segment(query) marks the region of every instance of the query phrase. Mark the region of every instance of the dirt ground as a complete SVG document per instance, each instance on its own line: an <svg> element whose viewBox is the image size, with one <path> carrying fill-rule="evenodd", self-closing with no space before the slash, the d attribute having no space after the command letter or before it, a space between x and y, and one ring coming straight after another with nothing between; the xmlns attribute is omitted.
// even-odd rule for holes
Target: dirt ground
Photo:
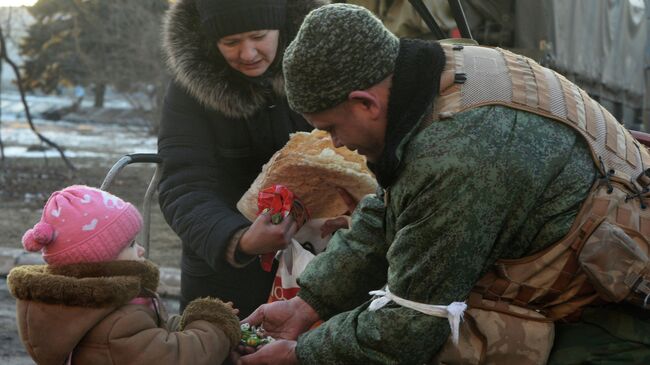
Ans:
<svg viewBox="0 0 650 365"><path fill-rule="evenodd" d="M28 355L19 338L16 327L15 312L15 301L7 289L6 281L3 278L0 282L0 364L7 365L25 365L34 363Z"/></svg>
<svg viewBox="0 0 650 365"><path fill-rule="evenodd" d="M99 187L111 167L116 161L99 158L76 158L72 160L77 170L71 172L60 159L50 158L46 160L41 158L7 158L4 162L0 162L0 246L21 248L21 238L24 232L35 224L40 218L42 208L50 193L73 184L83 184ZM179 267L180 257L180 241L163 219L157 201L157 195L152 203L150 259L161 266ZM126 167L119 173L108 190L114 194L132 203L142 211L144 194L154 171L154 164L134 164Z"/></svg>

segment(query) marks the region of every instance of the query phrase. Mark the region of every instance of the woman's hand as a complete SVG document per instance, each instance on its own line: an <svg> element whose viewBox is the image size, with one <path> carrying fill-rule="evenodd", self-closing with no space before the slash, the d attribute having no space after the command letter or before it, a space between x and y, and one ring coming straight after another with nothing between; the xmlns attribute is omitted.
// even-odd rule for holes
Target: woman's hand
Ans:
<svg viewBox="0 0 650 365"><path fill-rule="evenodd" d="M285 216L280 224L274 224L271 219L271 214L267 212L259 215L248 230L242 236L239 242L239 250L245 254L250 255L258 255L281 250L287 247L290 243L297 230L297 224L291 215Z"/></svg>

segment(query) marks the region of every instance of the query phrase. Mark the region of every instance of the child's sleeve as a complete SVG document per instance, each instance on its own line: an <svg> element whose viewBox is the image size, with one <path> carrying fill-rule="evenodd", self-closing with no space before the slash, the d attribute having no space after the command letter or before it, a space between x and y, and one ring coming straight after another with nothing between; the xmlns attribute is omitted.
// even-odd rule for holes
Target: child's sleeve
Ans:
<svg viewBox="0 0 650 365"><path fill-rule="evenodd" d="M115 322L110 332L108 341L110 356L115 364L136 364L153 363L157 365L178 364L220 364L227 358L231 350L238 343L240 336L240 328L238 319L232 312L232 308L217 299L204 298L195 300L188 305L180 319L178 325L179 331L172 331L157 326L153 318L143 310L129 313Z"/></svg>

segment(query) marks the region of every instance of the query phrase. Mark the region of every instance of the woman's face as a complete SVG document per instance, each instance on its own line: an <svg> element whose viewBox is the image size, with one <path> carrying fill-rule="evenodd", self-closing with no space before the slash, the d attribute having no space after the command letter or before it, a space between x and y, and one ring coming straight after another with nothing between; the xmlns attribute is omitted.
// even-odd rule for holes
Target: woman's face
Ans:
<svg viewBox="0 0 650 365"><path fill-rule="evenodd" d="M255 31L240 33L226 36L218 40L217 45L219 50L227 62L231 67L247 76L252 77L260 76L267 70L274 60L276 56L278 46L279 34L279 30L257 30Z"/></svg>

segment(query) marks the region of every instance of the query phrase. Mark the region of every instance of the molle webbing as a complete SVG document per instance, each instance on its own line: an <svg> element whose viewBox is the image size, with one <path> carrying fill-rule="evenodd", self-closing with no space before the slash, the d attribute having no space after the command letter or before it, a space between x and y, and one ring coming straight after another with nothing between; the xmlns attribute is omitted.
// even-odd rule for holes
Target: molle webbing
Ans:
<svg viewBox="0 0 650 365"><path fill-rule="evenodd" d="M498 260L492 270L482 277L473 289L468 302L472 308L513 313L512 306L533 309L553 320L567 317L586 305L603 298L595 290L586 274L581 268L578 258L587 243L593 244L590 249L597 249L601 243L603 223L616 225L635 238L641 250L647 254L649 250L647 240L650 235L650 209L646 209L646 200L650 197L648 179L636 180L650 165L650 155L613 116L578 87L564 77L527 58L502 49L448 44L441 44L446 56L446 64L444 72L454 74L454 84L441 91L434 105L433 120L441 120L472 108L487 105L501 105L537 114L568 125L581 134L589 144L593 159L601 174L581 208L569 232L560 240L538 254L514 260ZM485 306L485 301L496 303L494 307Z"/></svg>
<svg viewBox="0 0 650 365"><path fill-rule="evenodd" d="M611 114L591 98L581 89L561 75L536 63L530 59L499 48L493 48L447 44L441 44L446 55L445 72L451 72L455 74L456 83L441 92L435 103L434 120L449 118L455 114L471 108L486 105L502 105L538 114L569 125L583 135L589 144L594 160L603 173L613 169L616 173L610 178L627 185L631 189L640 188L635 180L646 168L650 167L650 155Z"/></svg>

